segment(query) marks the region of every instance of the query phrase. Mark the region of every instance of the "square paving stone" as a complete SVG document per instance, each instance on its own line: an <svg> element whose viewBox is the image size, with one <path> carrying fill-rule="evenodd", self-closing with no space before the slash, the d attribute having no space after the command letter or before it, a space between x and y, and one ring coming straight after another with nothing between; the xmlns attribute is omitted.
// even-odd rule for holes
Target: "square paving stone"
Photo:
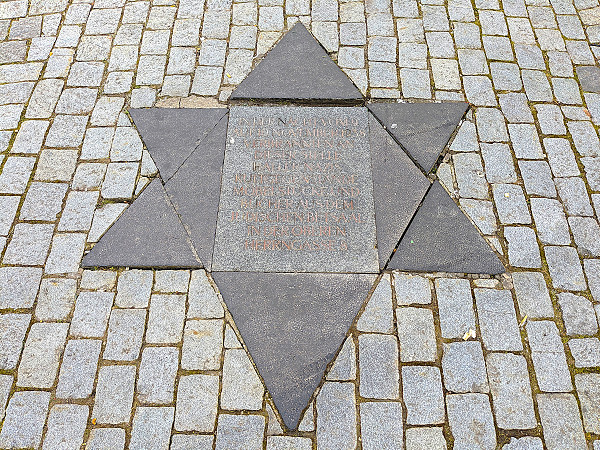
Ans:
<svg viewBox="0 0 600 450"><path fill-rule="evenodd" d="M238 107L231 108L214 254L213 271L315 272L347 272L362 273L377 272L379 268L375 238L375 223L368 132L368 113L365 108L307 107Z"/></svg>

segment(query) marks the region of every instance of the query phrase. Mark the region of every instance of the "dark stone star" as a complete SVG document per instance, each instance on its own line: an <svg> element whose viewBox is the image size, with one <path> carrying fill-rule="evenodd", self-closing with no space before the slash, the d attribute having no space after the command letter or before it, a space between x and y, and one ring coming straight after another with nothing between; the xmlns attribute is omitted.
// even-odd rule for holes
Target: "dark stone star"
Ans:
<svg viewBox="0 0 600 450"><path fill-rule="evenodd" d="M505 270L498 257L438 181L431 182L437 162L469 106L465 103L369 103L365 109L362 95L302 24L295 25L230 96L234 102L253 100L254 106L233 105L223 109L163 109L129 110L132 117L160 173L83 259L83 267L203 268L212 273L257 368L287 427L295 430L301 416L378 275L384 270L499 274ZM272 104L282 99L308 104L304 106L260 106L260 102Z"/></svg>

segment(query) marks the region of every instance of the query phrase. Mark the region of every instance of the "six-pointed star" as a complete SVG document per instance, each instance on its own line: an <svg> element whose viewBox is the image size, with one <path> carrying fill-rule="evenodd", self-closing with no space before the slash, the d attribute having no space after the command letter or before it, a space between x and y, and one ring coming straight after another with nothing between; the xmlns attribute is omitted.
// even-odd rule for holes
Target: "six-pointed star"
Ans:
<svg viewBox="0 0 600 450"><path fill-rule="evenodd" d="M294 26L235 90L230 99L239 103L223 109L138 109L129 111L160 173L83 259L83 267L204 268L210 271L287 428L294 429L376 278L382 270L431 271L496 274L504 271L502 263L438 181L430 182L432 170L468 107L467 103L370 103L366 105L360 92L301 24ZM300 103L304 106L272 106L280 101ZM244 101L255 106L239 106Z"/></svg>

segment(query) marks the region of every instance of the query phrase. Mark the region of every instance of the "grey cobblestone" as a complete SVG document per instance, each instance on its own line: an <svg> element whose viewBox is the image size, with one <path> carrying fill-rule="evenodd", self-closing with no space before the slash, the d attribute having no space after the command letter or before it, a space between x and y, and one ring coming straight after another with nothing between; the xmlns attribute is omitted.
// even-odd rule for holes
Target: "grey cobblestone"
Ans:
<svg viewBox="0 0 600 450"><path fill-rule="evenodd" d="M566 208L567 214L572 215L591 216L593 213L591 206L583 180L578 177L572 177L568 178L558 178L554 180L559 194Z"/></svg>
<svg viewBox="0 0 600 450"><path fill-rule="evenodd" d="M68 324L60 323L36 323L32 325L25 343L18 371L17 385L23 387L49 388L53 386L56 378L67 335Z"/></svg>
<svg viewBox="0 0 600 450"><path fill-rule="evenodd" d="M47 429L42 449L50 449L59 448L67 450L72 449L77 450L82 445L90 408L86 405L74 405L60 404L52 407L48 419Z"/></svg>
<svg viewBox="0 0 600 450"><path fill-rule="evenodd" d="M573 388L564 350L558 330L554 322L548 321L532 321L527 324L526 328L538 385L541 390L547 392L570 392Z"/></svg>
<svg viewBox="0 0 600 450"><path fill-rule="evenodd" d="M58 214L62 211L63 200L67 191L68 185L65 183L47 183L33 182L30 186L20 211L19 219L25 220L56 221Z"/></svg>
<svg viewBox="0 0 600 450"><path fill-rule="evenodd" d="M494 184L492 187L494 199L500 221L506 224L531 224L531 217L528 210L525 197L521 187L514 184Z"/></svg>
<svg viewBox="0 0 600 450"><path fill-rule="evenodd" d="M141 361L136 389L137 397L138 401L143 404L169 404L173 402L175 378L177 373L179 354L179 349L171 347L146 347L142 353Z"/></svg>
<svg viewBox="0 0 600 450"><path fill-rule="evenodd" d="M598 331L598 324L594 316L592 303L584 297L568 293L561 293L557 295L561 311L567 334L571 336L582 335L595 335Z"/></svg>
<svg viewBox="0 0 600 450"><path fill-rule="evenodd" d="M544 439L546 446L549 450L586 448L586 443L578 407L577 402L574 396L570 394L539 394L536 398L544 435Z"/></svg>
<svg viewBox="0 0 600 450"><path fill-rule="evenodd" d="M122 308L143 308L147 307L149 302L153 279L153 275L152 271L136 270L129 270L122 273L119 277L117 287L117 295L115 301L115 305Z"/></svg>
<svg viewBox="0 0 600 450"><path fill-rule="evenodd" d="M517 272L512 274L514 288L521 317L539 318L554 317L554 311L546 283L542 274L538 272Z"/></svg>
<svg viewBox="0 0 600 450"><path fill-rule="evenodd" d="M545 255L553 285L558 288L577 291L586 289L586 284L577 252L573 247L551 246L546 246L544 250Z"/></svg>
<svg viewBox="0 0 600 450"><path fill-rule="evenodd" d="M220 400L220 404L221 408L229 410L258 410L262 409L264 390L263 385L247 355L245 350L241 349L230 349L225 352L223 367L223 371L222 388Z"/></svg>
<svg viewBox="0 0 600 450"><path fill-rule="evenodd" d="M360 381L359 392L362 397L384 399L397 399L399 395L398 347L398 340L393 336L387 336L375 334L363 334L359 336L359 357Z"/></svg>
<svg viewBox="0 0 600 450"><path fill-rule="evenodd" d="M219 377L214 375L189 375L181 377L179 383L177 391L177 399L175 421L174 428L179 431L189 431L212 432L215 427L215 423L217 415L217 410L219 386Z"/></svg>
<svg viewBox="0 0 600 450"><path fill-rule="evenodd" d="M355 388L353 383L345 383L327 382L322 387L316 401L317 412L319 419L317 423L316 437L318 446L324 449L351 449L355 448L357 440L356 428L357 422L355 403Z"/></svg>
<svg viewBox="0 0 600 450"><path fill-rule="evenodd" d="M493 418L490 406L489 397L484 394L452 394L447 396L446 400L447 404L450 429L454 438L454 446L458 448L478 448L482 449L495 448L496 444L496 437Z"/></svg>
<svg viewBox="0 0 600 450"><path fill-rule="evenodd" d="M25 337L31 318L30 314L22 314L10 313L0 315L0 369L5 370L11 370L15 368L19 359L23 345Z"/></svg>
<svg viewBox="0 0 600 450"><path fill-rule="evenodd" d="M485 199L488 198L488 185L484 177L483 167L480 156L475 153L460 153L453 155L454 165L459 191L461 197Z"/></svg>
<svg viewBox="0 0 600 450"><path fill-rule="evenodd" d="M536 426L536 422L526 361L522 356L518 355L498 353L492 353L487 356L486 360L496 422L499 428L508 429L528 429Z"/></svg>
<svg viewBox="0 0 600 450"><path fill-rule="evenodd" d="M348 337L344 343L338 355L335 359L331 368L327 374L327 379L335 381L344 381L356 379L356 351L354 342L352 337Z"/></svg>
<svg viewBox="0 0 600 450"><path fill-rule="evenodd" d="M484 393L489 392L486 369L481 344L475 341L468 342L456 342L444 344L443 349L442 366L444 385L446 389L451 392L461 393L470 392L479 392Z"/></svg>
<svg viewBox="0 0 600 450"><path fill-rule="evenodd" d="M587 217L569 217L568 221L579 253L584 256L600 256L600 227L595 219Z"/></svg>
<svg viewBox="0 0 600 450"><path fill-rule="evenodd" d="M182 337L185 315L185 295L158 295L154 294L151 298L147 332L146 333L146 340L148 343L161 344L175 344L181 341Z"/></svg>
<svg viewBox="0 0 600 450"><path fill-rule="evenodd" d="M93 337L102 338L105 332L114 297L114 293L108 292L81 292L77 298L69 332L70 336L85 337Z"/></svg>
<svg viewBox="0 0 600 450"><path fill-rule="evenodd" d="M92 417L96 419L98 424L118 424L130 421L133 398L136 370L135 366L129 365L120 365L118 366L104 366L100 368L98 375L98 379Z"/></svg>
<svg viewBox="0 0 600 450"><path fill-rule="evenodd" d="M403 422L402 415L402 405L398 402L363 402L360 406L362 445L365 450L373 450L387 448L402 448L403 444L402 439Z"/></svg>
<svg viewBox="0 0 600 450"><path fill-rule="evenodd" d="M458 279L445 279L441 278L435 280L435 287L437 296L440 321L441 333L443 338L462 338L464 334L471 329L475 329L475 317L473 309L473 300L470 287L468 280Z"/></svg>
<svg viewBox="0 0 600 450"><path fill-rule="evenodd" d="M532 211L539 238L542 243L557 245L569 245L571 241L568 224L561 204L557 200L545 198L531 198L530 201Z"/></svg>
<svg viewBox="0 0 600 450"><path fill-rule="evenodd" d="M596 338L583 338L579 339L573 339L569 340L568 344L575 363L575 367L580 368L600 367L600 341Z"/></svg>
<svg viewBox="0 0 600 450"><path fill-rule="evenodd" d="M389 333L393 332L392 296L391 285L389 275L384 275L377 286L359 319L356 326L359 331Z"/></svg>
<svg viewBox="0 0 600 450"><path fill-rule="evenodd" d="M56 391L57 398L86 398L91 396L97 368L98 359L101 349L102 343L98 340L68 340L64 353Z"/></svg>
<svg viewBox="0 0 600 450"><path fill-rule="evenodd" d="M223 320L188 320L185 326L181 362L181 367L190 370L218 370L220 367L220 362L223 346Z"/></svg>
<svg viewBox="0 0 600 450"><path fill-rule="evenodd" d="M394 288L396 296L396 300L399 305L422 304L427 304L431 303L431 281L427 278L416 275L404 274L394 274Z"/></svg>
<svg viewBox="0 0 600 450"><path fill-rule="evenodd" d="M253 449L258 449L262 448L265 423L265 417L257 415L237 415L221 414L219 416L216 436L215 449L219 450L236 448Z"/></svg>
<svg viewBox="0 0 600 450"><path fill-rule="evenodd" d="M541 267L541 259L536 239L536 235L533 229L525 227L504 227L504 236L508 245L508 256L510 264L515 267L536 268Z"/></svg>
<svg viewBox="0 0 600 450"><path fill-rule="evenodd" d="M187 318L202 318L207 319L216 318L220 318L224 316L224 310L219 298L210 284L206 274L204 270L192 271L188 296L188 305Z"/></svg>
<svg viewBox="0 0 600 450"><path fill-rule="evenodd" d="M442 390L442 382L439 368L428 366L403 366L402 371L403 399L407 409L407 424L417 425L434 424L443 423L445 419L444 397Z"/></svg>
<svg viewBox="0 0 600 450"><path fill-rule="evenodd" d="M400 344L400 359L402 362L425 361L436 361L437 357L437 350L433 317L432 311L424 308L403 307L396 310L398 337Z"/></svg>
<svg viewBox="0 0 600 450"><path fill-rule="evenodd" d="M50 400L50 393L41 391L23 391L14 393L11 399L6 410L6 414L0 436L0 447L7 448L37 448L41 442L42 434Z"/></svg>
<svg viewBox="0 0 600 450"><path fill-rule="evenodd" d="M536 129L532 124L509 124L508 128L513 149L517 158L522 159L543 159L544 155L542 149Z"/></svg>
<svg viewBox="0 0 600 450"><path fill-rule="evenodd" d="M143 337L146 318L146 311L137 309L113 309L111 312L105 349L102 357L107 360L130 361L138 359Z"/></svg>
<svg viewBox="0 0 600 450"><path fill-rule="evenodd" d="M129 449L140 449L142 450L151 448L162 449L166 449L169 447L170 435L174 417L174 407L138 407L134 416L131 435L131 439L129 445Z"/></svg>
<svg viewBox="0 0 600 450"><path fill-rule="evenodd" d="M506 291L486 289L474 289L479 319L479 323L482 337L485 348L492 351L497 350L519 351L523 349L520 337L513 301L510 291Z"/></svg>

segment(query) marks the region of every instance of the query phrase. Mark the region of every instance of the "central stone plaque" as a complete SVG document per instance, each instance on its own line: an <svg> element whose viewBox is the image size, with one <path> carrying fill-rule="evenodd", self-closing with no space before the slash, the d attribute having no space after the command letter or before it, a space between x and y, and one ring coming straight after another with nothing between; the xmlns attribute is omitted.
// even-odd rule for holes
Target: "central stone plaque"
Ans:
<svg viewBox="0 0 600 450"><path fill-rule="evenodd" d="M363 107L256 107L234 106L230 111L212 270L217 271L309 272L373 273L379 272L376 242L373 191L370 156L368 110Z"/></svg>

